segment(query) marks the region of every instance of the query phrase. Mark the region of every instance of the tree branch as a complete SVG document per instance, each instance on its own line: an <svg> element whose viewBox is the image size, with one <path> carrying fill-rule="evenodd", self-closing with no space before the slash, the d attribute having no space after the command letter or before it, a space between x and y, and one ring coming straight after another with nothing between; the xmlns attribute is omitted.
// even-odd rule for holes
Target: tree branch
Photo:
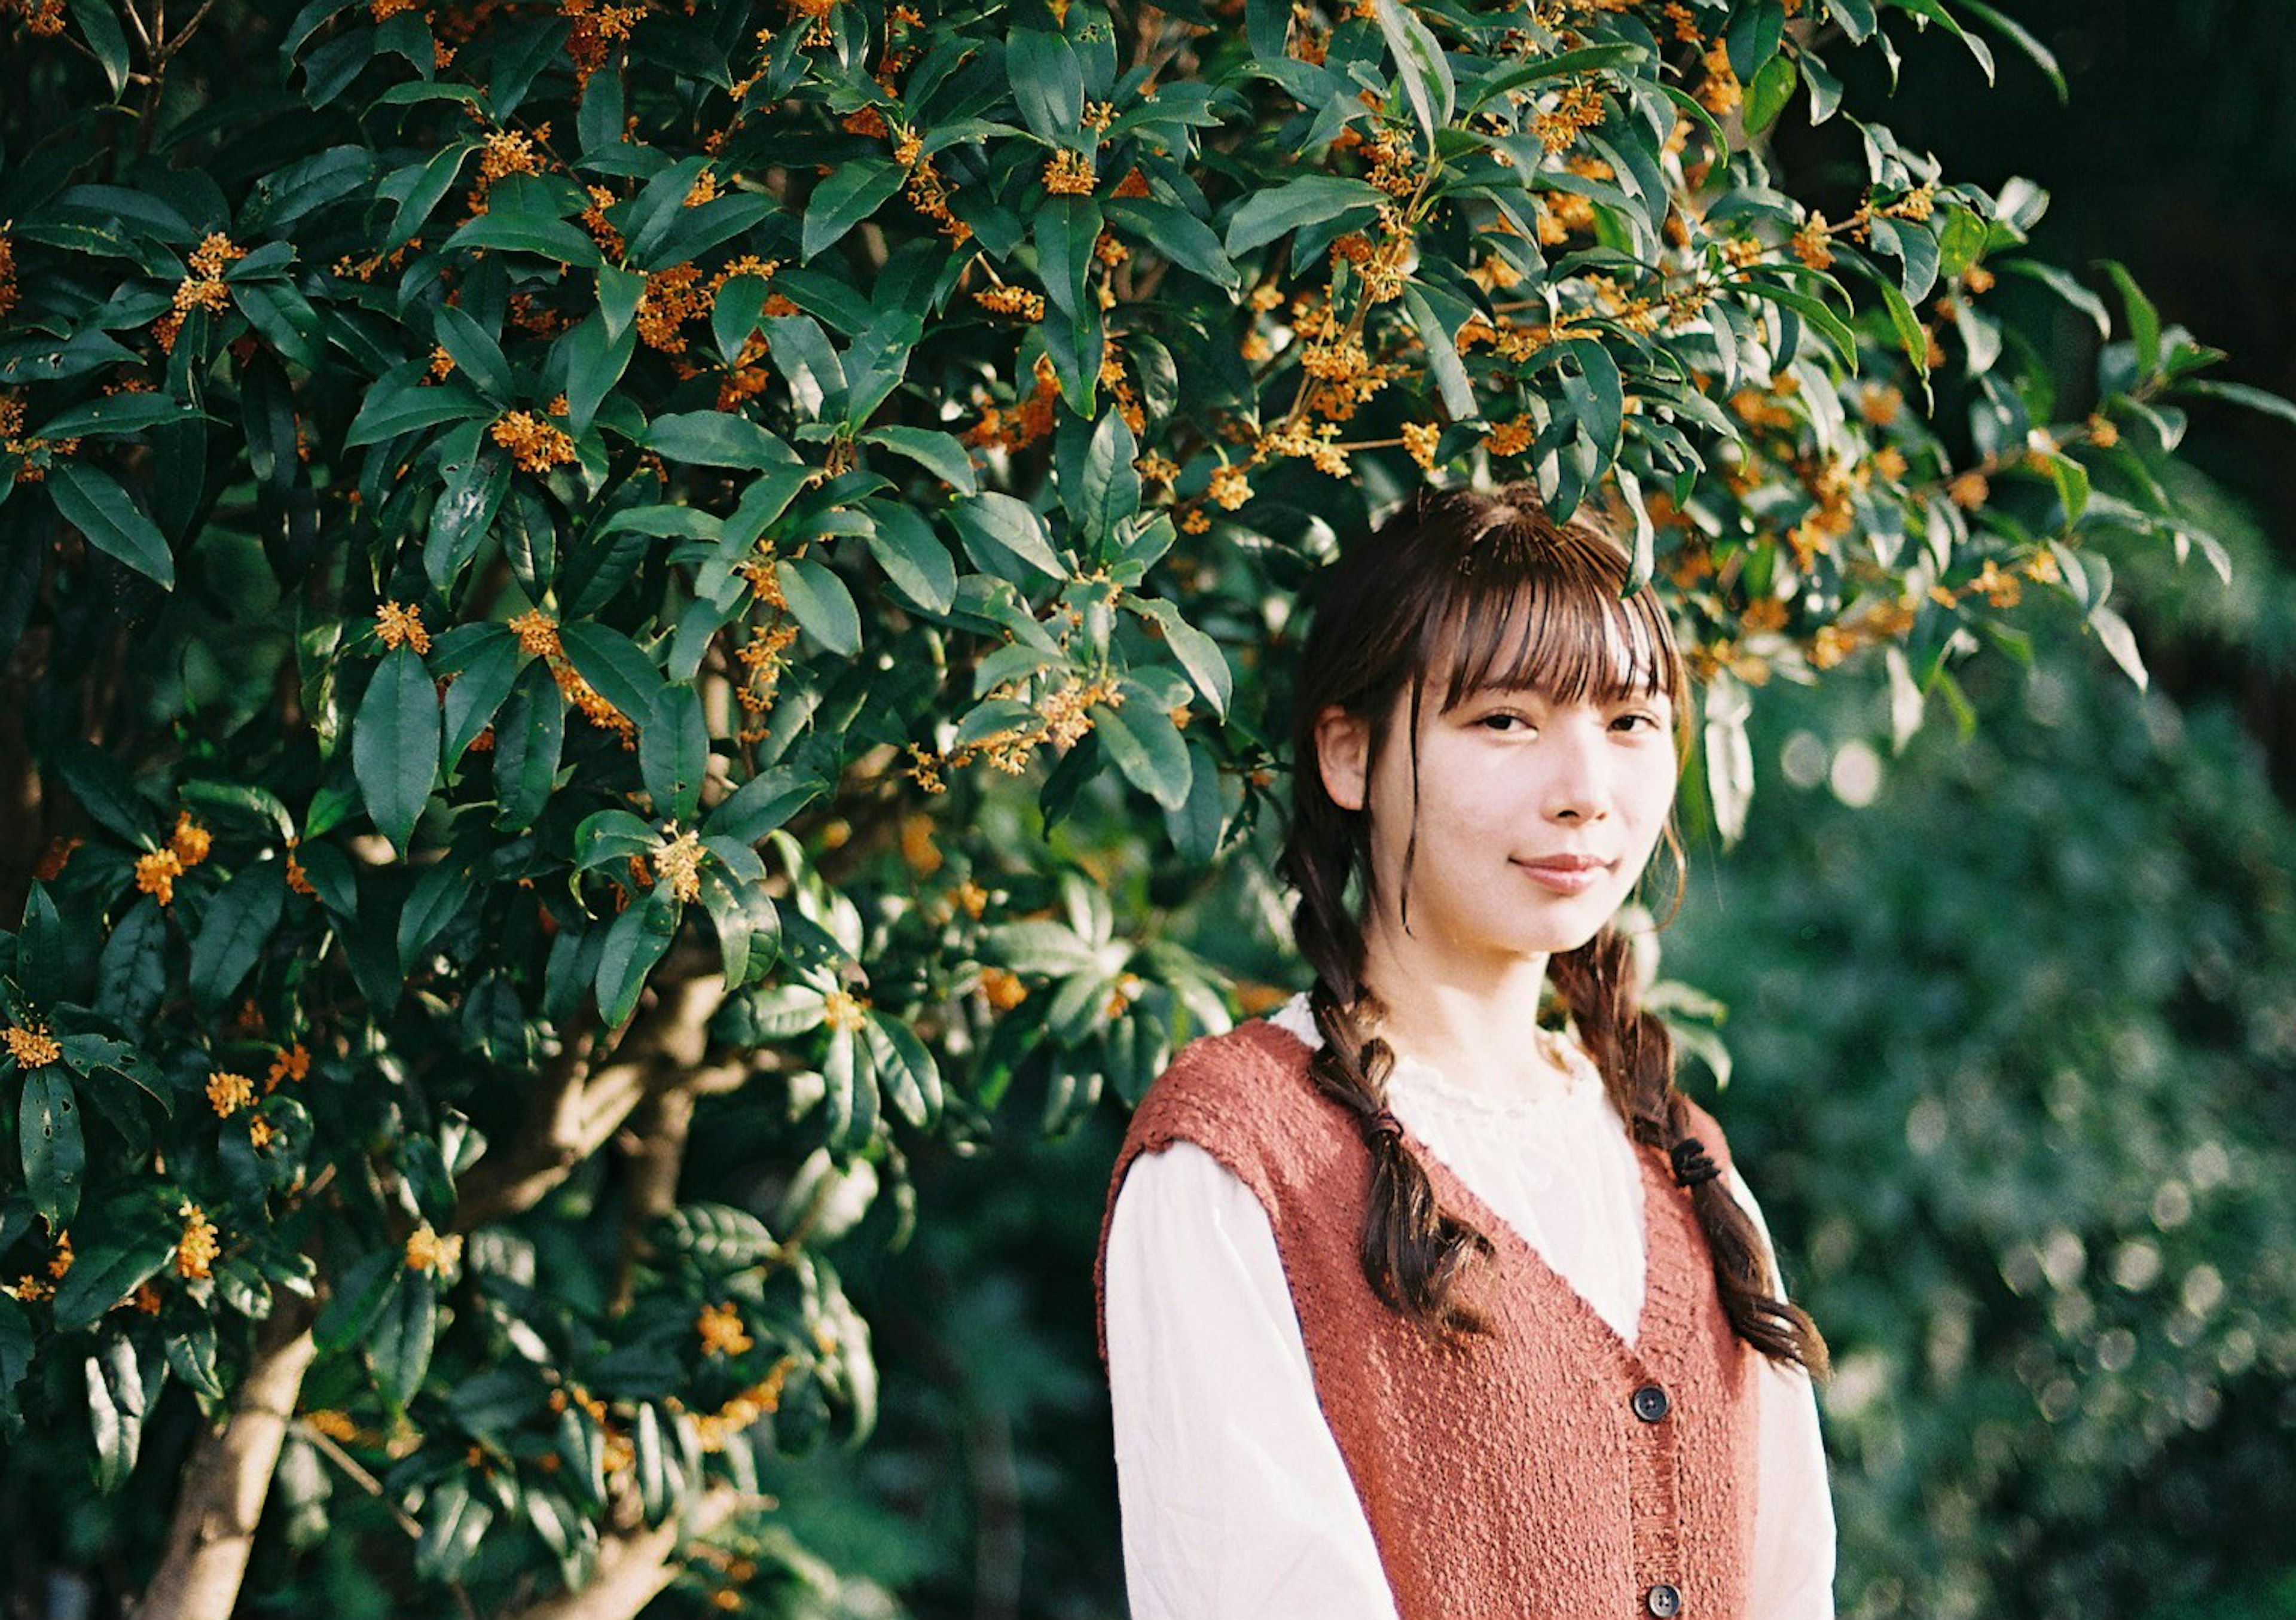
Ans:
<svg viewBox="0 0 2296 1620"><path fill-rule="evenodd" d="M637 1529L604 1537L595 1578L582 1591L562 1593L514 1613L509 1620L635 1620L646 1605L675 1579L680 1569L676 1556L682 1543L715 1534L744 1508L763 1505L762 1501L721 1483L696 1498L684 1515L652 1530Z"/></svg>
<svg viewBox="0 0 2296 1620"><path fill-rule="evenodd" d="M644 1003L616 1042L609 1035L590 1045L574 1041L547 1073L517 1139L475 1165L460 1188L455 1229L468 1231L528 1210L563 1181L572 1169L607 1143L642 1101L676 1087L700 1070L707 1046L707 1024L726 994L714 949L692 943L675 950L658 971Z"/></svg>
<svg viewBox="0 0 2296 1620"><path fill-rule="evenodd" d="M137 1620L228 1620L235 1608L253 1541L303 1379L315 1353L308 1311L283 1306L264 1327L254 1358L226 1424L201 1435L184 1470L161 1563L134 1612Z"/></svg>

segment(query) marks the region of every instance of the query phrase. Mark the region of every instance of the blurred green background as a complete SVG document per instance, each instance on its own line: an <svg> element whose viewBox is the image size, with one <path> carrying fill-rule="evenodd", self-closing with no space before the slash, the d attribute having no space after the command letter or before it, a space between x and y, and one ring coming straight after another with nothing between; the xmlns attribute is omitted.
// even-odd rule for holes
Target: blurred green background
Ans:
<svg viewBox="0 0 2296 1620"><path fill-rule="evenodd" d="M1897 754L1881 676L1761 705L1757 808L1742 846L1695 850L1691 896L1664 940L1666 974L1719 998L1736 1073L1718 1106L1780 1239L1791 1286L1828 1331L1841 1370L1823 1400L1842 1542L1837 1600L1844 1616L2188 1617L2296 1615L2296 426L2226 407L2193 414L2194 480L2175 493L2234 552L2232 586L2134 539L2112 556L2155 678L2141 694L2062 625L2031 666L1989 647L1964 668L1975 728L1940 711ZM1121 1572L1105 1391L1092 1352L1091 1257L1121 1117L1113 1100L1063 1140L1037 1140L1033 1098L1015 1091L988 1150L916 1164L923 1221L901 1254L850 1245L854 1296L877 1328L885 1383L882 1428L857 1456L809 1459L775 1482L800 1539L841 1572L756 1601L794 1614L1046 1618L1120 1615ZM2056 53L2072 90L2062 107L2039 71L2005 49L1997 94L1957 43L1913 38L1894 97L1873 62L1865 101L1903 140L1988 187L2022 174L2054 197L2035 246L2059 264L2122 259L2173 321L2234 356L2228 376L2296 394L2296 15L2284 0L2014 0L2004 9ZM1267 895L1240 882L1229 916L1177 920L1224 966L1290 989ZM1837 218L1855 205L1856 131L1784 128L1776 155L1798 191ZM2070 315L2057 328L2069 404L2094 369L2088 332Z"/></svg>

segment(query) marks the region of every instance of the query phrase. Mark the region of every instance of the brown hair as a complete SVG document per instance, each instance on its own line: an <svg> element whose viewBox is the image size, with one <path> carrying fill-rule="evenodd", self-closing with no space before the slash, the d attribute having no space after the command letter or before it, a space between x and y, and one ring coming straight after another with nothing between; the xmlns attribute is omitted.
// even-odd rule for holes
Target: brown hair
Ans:
<svg viewBox="0 0 2296 1620"><path fill-rule="evenodd" d="M1482 1332L1487 1325L1457 1291L1466 1270L1493 1252L1489 1238L1438 1205L1427 1172L1385 1109L1393 1049L1377 1032L1385 1007L1363 976L1365 940L1351 884L1368 898L1372 884L1368 810L1344 810L1328 795L1318 767L1317 720L1332 705L1370 722L1367 774L1376 766L1397 699L1408 690L1414 811L1418 801L1417 734L1430 673L1447 666L1439 713L1491 687L1529 687L1562 703L1665 693L1676 700L1677 751L1688 738L1688 678L1664 610L1646 584L1627 593L1628 561L1610 535L1583 521L1554 524L1528 485L1486 495L1425 490L1319 575L1292 704L1293 812L1279 868L1296 891L1294 938L1316 974L1309 1003L1323 1040L1309 1066L1318 1090L1354 1114L1372 1157L1372 1194L1360 1250L1366 1279L1384 1303L1450 1336ZM1671 1152L1686 1141L1689 1103L1674 1084L1675 1047L1666 1025L1639 1005L1627 937L1609 923L1586 946L1552 958L1548 971L1634 1139ZM1773 1292L1752 1220L1718 1177L1690 1187L1725 1309L1737 1336L1765 1355L1824 1377L1829 1358L1808 1315ZM1406 851L1400 900L1406 925L1415 819ZM1666 842L1680 856L1670 821Z"/></svg>

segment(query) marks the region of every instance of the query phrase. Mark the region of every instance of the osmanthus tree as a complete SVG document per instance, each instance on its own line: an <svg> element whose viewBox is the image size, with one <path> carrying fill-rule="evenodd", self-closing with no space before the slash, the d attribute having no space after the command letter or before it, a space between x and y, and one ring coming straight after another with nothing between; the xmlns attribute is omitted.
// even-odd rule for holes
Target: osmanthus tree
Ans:
<svg viewBox="0 0 2296 1620"><path fill-rule="evenodd" d="M320 1567L365 1568L386 1610L633 1615L686 1569L724 1605L802 1603L804 1550L771 1538L758 1459L868 1429L873 1363L829 1250L903 1239L905 1142L984 1139L1027 1098L1054 1131L1231 1015L1221 973L1162 919L1264 854L1292 595L1336 539L1420 482L1535 477L1556 510L1601 506L1668 593L1707 685L1698 793L1726 835L1745 814L1744 715L1765 680L1884 670L1908 728L1977 637L2017 645L2020 594L2063 592L2132 675L2142 666L2086 537L2110 526L2212 553L2158 482L2213 352L2161 322L2114 266L2119 322L2085 283L2020 252L2043 193L1956 184L1870 122L1855 210L1830 220L1782 187L1762 141L1778 118L1849 119L1826 57L1963 21L1940 0L1150 4L536 0L4 0L0 76L0 1507L13 1602L78 1581L101 1610L206 1617L293 1601ZM2058 399L2045 362L2066 312L2097 327L2095 386ZM1997 312L2013 277L2051 295L2021 327ZM2008 18L1960 0L1960 15L2046 59Z"/></svg>

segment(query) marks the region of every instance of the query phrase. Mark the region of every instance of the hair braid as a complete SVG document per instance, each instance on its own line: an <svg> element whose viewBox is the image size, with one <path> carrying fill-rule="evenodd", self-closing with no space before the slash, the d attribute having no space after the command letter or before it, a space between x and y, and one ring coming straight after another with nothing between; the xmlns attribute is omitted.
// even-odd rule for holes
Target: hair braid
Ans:
<svg viewBox="0 0 2296 1620"><path fill-rule="evenodd" d="M1690 1132L1689 1100L1674 1083L1674 1042L1663 1022L1638 1005L1628 939L1608 924L1586 947L1551 958L1549 974L1562 992L1614 1104L1637 1142L1673 1152L1689 1143L1688 1153L1697 1152ZM1799 1306L1782 1297L1764 1260L1758 1232L1750 1215L1718 1176L1709 1176L1689 1186L1693 1211L1707 1241L1722 1304L1736 1335L1773 1361L1793 1361L1821 1379L1830 1372L1829 1351L1814 1322Z"/></svg>
<svg viewBox="0 0 2296 1620"><path fill-rule="evenodd" d="M1349 1111L1372 1157L1372 1180L1359 1254L1366 1281L1384 1304L1455 1337L1482 1332L1488 1325L1481 1313L1458 1296L1458 1284L1472 1262L1493 1252L1488 1236L1441 1209L1427 1172L1386 1106L1387 1081L1395 1059L1391 1046L1374 1031L1385 1008L1362 975L1362 930L1346 902L1348 866L1324 853L1347 844L1299 837L1296 830L1283 856L1283 872L1300 897L1292 915L1295 941L1316 974L1308 1001L1324 1044L1310 1057L1309 1076L1320 1092Z"/></svg>

